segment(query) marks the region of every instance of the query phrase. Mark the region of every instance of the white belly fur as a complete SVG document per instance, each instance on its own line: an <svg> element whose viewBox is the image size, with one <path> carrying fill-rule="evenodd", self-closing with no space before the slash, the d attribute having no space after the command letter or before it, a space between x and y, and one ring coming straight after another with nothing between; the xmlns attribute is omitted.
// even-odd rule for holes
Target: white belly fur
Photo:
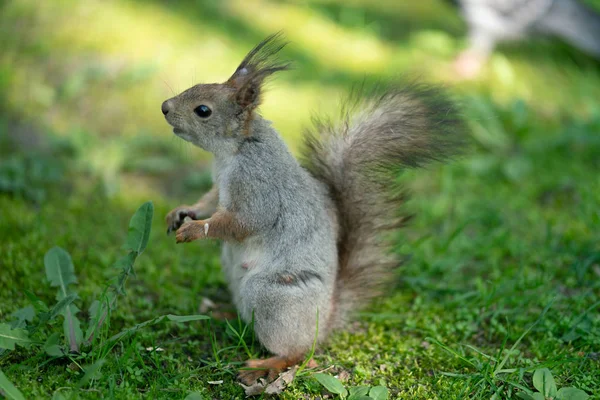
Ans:
<svg viewBox="0 0 600 400"><path fill-rule="evenodd" d="M249 273L255 273L262 268L259 267L266 262L264 250L258 240L249 239L242 244L224 242L222 249L222 256L221 260L224 273L226 279L233 298L234 303L239 311L241 305L239 301L240 286L244 277Z"/></svg>

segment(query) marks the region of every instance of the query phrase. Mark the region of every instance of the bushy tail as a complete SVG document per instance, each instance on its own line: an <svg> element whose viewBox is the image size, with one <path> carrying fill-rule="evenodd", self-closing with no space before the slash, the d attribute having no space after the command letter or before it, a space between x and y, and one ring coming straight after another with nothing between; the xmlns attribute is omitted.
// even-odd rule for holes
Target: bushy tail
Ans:
<svg viewBox="0 0 600 400"><path fill-rule="evenodd" d="M370 299L381 293L383 283L390 281L392 272L399 264L398 258L391 253L389 241L385 239L386 233L403 225L407 218L399 213L399 206L404 200L404 192L398 187L397 176L402 167L418 167L430 161L443 161L458 153L463 142L463 123L455 107L439 89L409 83L401 87L388 88L381 94L365 99L365 95L359 91L352 96L343 110L342 120L338 123L315 121L315 130L307 133L303 157L305 166L317 179L327 184L337 207L340 224L338 282L335 295L336 307L336 320L332 321L332 328L341 326L350 312L367 304Z"/></svg>

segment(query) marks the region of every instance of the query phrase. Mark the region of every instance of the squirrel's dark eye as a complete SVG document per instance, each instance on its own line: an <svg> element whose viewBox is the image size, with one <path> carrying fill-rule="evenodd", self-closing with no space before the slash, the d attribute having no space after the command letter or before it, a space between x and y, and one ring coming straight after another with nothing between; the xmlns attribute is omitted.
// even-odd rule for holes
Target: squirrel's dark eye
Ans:
<svg viewBox="0 0 600 400"><path fill-rule="evenodd" d="M208 118L212 113L212 111L208 106L204 105L200 105L194 109L194 111L199 117L204 118Z"/></svg>

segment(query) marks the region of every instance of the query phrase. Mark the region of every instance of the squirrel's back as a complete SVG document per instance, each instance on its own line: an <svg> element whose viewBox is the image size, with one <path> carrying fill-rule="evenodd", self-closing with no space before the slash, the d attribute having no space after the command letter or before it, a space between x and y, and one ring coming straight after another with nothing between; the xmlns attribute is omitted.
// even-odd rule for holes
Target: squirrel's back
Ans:
<svg viewBox="0 0 600 400"><path fill-rule="evenodd" d="M303 155L305 167L318 179L326 184L335 203L338 214L339 228L338 252L339 262L335 296L336 312L332 327L341 327L349 313L367 304L370 299L381 293L382 285L390 280L392 272L399 264L398 258L390 251L391 244L385 238L386 233L402 226L408 217L398 211L407 193L397 185L397 177L401 169L419 167L431 161L444 161L459 153L463 143L463 122L456 108L441 89L413 83L401 85L396 84L372 94L360 90L353 93L343 109L341 120L336 123L317 121L315 129L307 133Z"/></svg>

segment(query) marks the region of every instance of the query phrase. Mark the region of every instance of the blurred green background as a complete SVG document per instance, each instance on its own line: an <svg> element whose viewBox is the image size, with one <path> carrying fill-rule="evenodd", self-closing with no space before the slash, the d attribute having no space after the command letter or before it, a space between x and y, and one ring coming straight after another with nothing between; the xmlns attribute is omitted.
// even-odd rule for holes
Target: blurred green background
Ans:
<svg viewBox="0 0 600 400"><path fill-rule="evenodd" d="M291 43L282 56L294 61L295 71L280 75L271 86L262 109L293 147L299 142L302 128L310 123L311 113L334 114L341 97L351 85L365 78L373 80L406 74L449 83L460 93L483 96L501 105L521 98L542 118L554 121L573 115L585 118L596 112L600 78L596 62L574 50L540 41L509 47L503 52L497 52L478 81L467 84L454 82L450 61L464 45L465 28L455 9L441 1L359 1L313 0L272 2L268 1L44 1L4 1L0 23L0 99L2 107L3 136L18 136L25 142L18 152L35 150L51 137L61 138L73 146L79 159L103 180L112 195L128 188L153 192L158 189L154 178L177 177L198 180L187 175L188 167L195 166L205 155L174 138L158 110L162 101L196 83L223 81L230 75L245 53L268 34L282 29Z"/></svg>
<svg viewBox="0 0 600 400"><path fill-rule="evenodd" d="M295 67L270 81L261 110L295 151L313 114L335 116L341 100L355 83L415 76L447 86L464 110L472 145L465 157L452 165L405 173L402 179L415 195L405 208L419 217L399 236L397 252L413 255L402 271L397 289L362 316L370 325L339 337L316 359L324 366L337 362L349 372L352 384L384 384L402 398L427 398L462 393L488 398L511 388L495 381L474 394L473 381L457 383L440 371L470 372L460 361L424 340L428 336L457 348L466 344L489 354L501 353L505 342L514 343L553 298L557 300L543 325L533 330L509 365L532 368L542 362L554 369L558 382L594 392L600 379L600 369L592 356L600 344L598 307L600 296L600 63L561 43L544 38L500 46L475 81L457 81L451 62L465 46L466 27L455 8L442 0L287 0L169 1L147 0L0 0L0 320L26 304L25 288L50 302L56 292L45 283L42 255L56 244L71 252L79 279L80 309L85 310L113 273L109 267L118 256L129 218L142 201L152 200L156 207L151 240L112 324L118 329L166 313L197 314L203 297L225 298L215 242L176 247L162 219L170 208L195 201L210 185L209 155L174 136L159 110L162 101L197 83L226 81L248 50L269 34L282 30L290 43L282 53ZM245 358L221 321L209 326L197 324L187 330L165 327L141 334L111 356L104 375L90 391L123 390L122 398L146 393L152 398L182 395L193 388L219 398L240 397L241 389L234 383L235 369L213 359L208 338L215 332L222 360L240 362ZM22 349L0 357L0 367L30 397L49 397L58 387L72 387L79 379L68 367ZM302 379L286 398L320 394L320 386ZM167 349L156 366L143 349L155 341ZM513 378L522 386L531 387L530 374ZM462 346L461 355L488 360ZM225 380L222 386L207 386L206 381ZM600 1L588 1L599 9Z"/></svg>

